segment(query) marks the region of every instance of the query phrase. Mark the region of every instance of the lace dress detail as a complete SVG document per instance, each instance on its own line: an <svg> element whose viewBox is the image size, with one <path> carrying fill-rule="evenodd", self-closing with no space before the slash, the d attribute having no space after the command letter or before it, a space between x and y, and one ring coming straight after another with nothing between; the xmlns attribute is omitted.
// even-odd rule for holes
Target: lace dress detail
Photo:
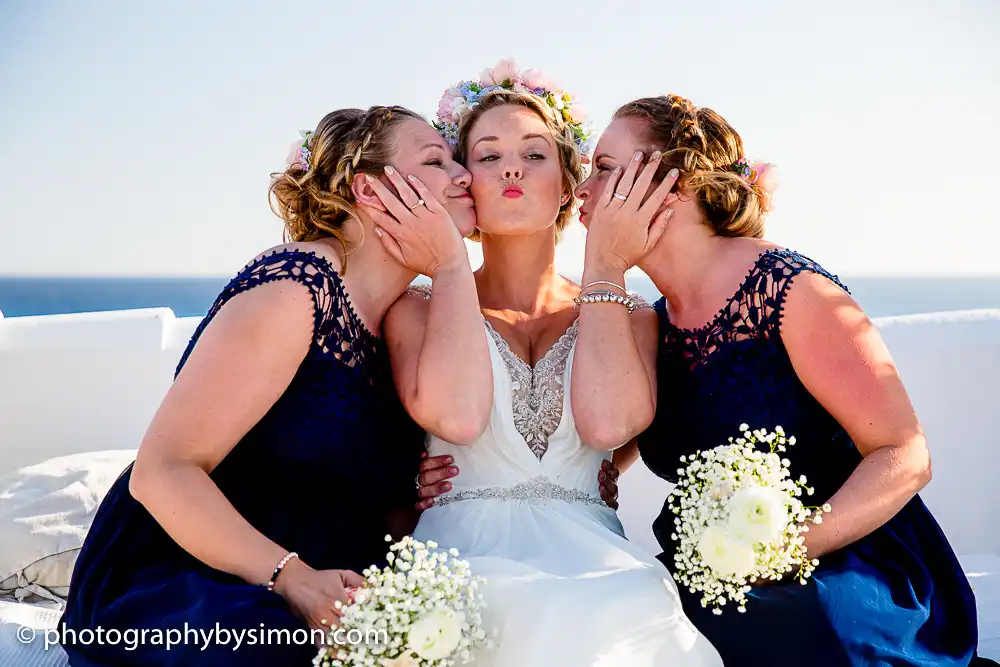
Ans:
<svg viewBox="0 0 1000 667"><path fill-rule="evenodd" d="M377 340L356 313L338 275L327 259L313 252L283 250L265 255L245 266L220 294L198 327L178 366L178 370L183 366L200 335L222 307L234 296L260 285L280 280L290 280L306 285L314 303L314 332L311 349L323 356L331 356L349 367L364 365L366 358L375 354Z"/></svg>
<svg viewBox="0 0 1000 667"><path fill-rule="evenodd" d="M811 271L825 276L849 293L837 276L831 274L811 260L789 250L771 250L762 253L741 284L738 290L717 313L711 322L697 329L682 329L669 322L669 316L665 316L668 343L674 352L689 360L692 366L704 363L714 352L732 342L749 339L760 340L777 331L780 322L785 295L794 278L804 271Z"/></svg>
<svg viewBox="0 0 1000 667"><path fill-rule="evenodd" d="M487 329L496 343L510 375L512 383L512 404L515 426L533 453L540 461L547 449L549 438L561 424L564 398L563 379L569 355L576 340L579 320L571 326L533 368L512 351L506 341L495 329L490 322L486 320Z"/></svg>

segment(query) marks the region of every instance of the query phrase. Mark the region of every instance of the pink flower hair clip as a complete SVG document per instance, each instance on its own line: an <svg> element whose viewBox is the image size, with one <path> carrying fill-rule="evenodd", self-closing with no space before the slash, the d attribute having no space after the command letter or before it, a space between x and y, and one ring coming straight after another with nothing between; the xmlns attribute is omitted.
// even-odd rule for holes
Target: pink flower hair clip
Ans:
<svg viewBox="0 0 1000 667"><path fill-rule="evenodd" d="M769 212L772 208L773 195L777 187L776 166L771 163L759 161L752 164L744 157L732 165L732 170L744 178L759 194L764 212Z"/></svg>

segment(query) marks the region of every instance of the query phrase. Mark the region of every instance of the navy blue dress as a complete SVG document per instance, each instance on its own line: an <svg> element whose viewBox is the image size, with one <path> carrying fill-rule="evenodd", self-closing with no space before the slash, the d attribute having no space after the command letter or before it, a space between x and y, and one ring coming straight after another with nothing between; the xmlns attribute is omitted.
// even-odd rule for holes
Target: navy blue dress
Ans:
<svg viewBox="0 0 1000 667"><path fill-rule="evenodd" d="M700 595L681 588L685 612L719 652L727 667L965 666L976 660L977 622L974 594L943 532L918 496L889 521L867 537L823 557L808 586L791 580L752 589L743 615L732 608L718 616L700 605ZM658 370L660 392L656 419L638 443L642 459L655 474L675 483L680 456L726 443L742 423L769 431L779 424L798 443L788 451L793 479L804 473L817 493L809 500L818 505L828 500L848 478L862 458L846 432L800 383L782 342L780 326L784 299L796 275L808 270L845 286L810 259L789 250L763 252L735 295L708 326L698 330L682 330L670 323L663 298L655 304L662 325ZM663 550L660 560L674 572L673 515L665 504L652 528Z"/></svg>
<svg viewBox="0 0 1000 667"><path fill-rule="evenodd" d="M360 573L365 567L384 564L390 512L413 507L417 499L413 481L418 469L424 434L405 413L394 389L384 344L369 332L352 309L337 273L323 257L300 251L279 251L249 264L228 284L196 331L177 368L179 373L203 330L229 298L274 280L293 280L307 286L315 303L314 334L309 350L287 390L212 472L212 479L238 511L259 531L316 569L349 569ZM100 644L84 635L65 646L73 667L147 666L152 667L264 667L310 665L316 651L312 643L294 644L270 630L308 630L278 594L203 564L177 545L129 492L130 465L111 489L97 513L75 567L63 622L69 631L124 630L147 631L188 630L187 642L167 648L147 633L145 642L132 651L117 634ZM199 641L194 631L248 631L237 651L235 635L224 645Z"/></svg>

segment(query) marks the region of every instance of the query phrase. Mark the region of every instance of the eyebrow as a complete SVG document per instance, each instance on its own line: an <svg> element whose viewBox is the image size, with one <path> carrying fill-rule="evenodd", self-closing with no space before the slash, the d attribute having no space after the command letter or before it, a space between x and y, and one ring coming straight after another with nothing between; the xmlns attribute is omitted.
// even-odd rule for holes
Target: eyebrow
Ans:
<svg viewBox="0 0 1000 667"><path fill-rule="evenodd" d="M526 141L532 139L541 139L547 143L550 143L550 139L544 135L535 133L530 133L522 136L522 141ZM472 148L484 141L499 141L498 137L490 135L482 137L474 143Z"/></svg>
<svg viewBox="0 0 1000 667"><path fill-rule="evenodd" d="M420 150L424 150L430 148L442 148L443 150L443 146L439 143L435 142L431 143L429 143L421 147Z"/></svg>

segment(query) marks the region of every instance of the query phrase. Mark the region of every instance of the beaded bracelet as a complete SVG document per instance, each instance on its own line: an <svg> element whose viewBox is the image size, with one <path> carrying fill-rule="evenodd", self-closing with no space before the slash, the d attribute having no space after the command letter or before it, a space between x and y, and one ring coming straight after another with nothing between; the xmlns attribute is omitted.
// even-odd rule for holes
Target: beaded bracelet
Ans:
<svg viewBox="0 0 1000 667"><path fill-rule="evenodd" d="M296 552L288 552L279 562L275 568L270 580L267 582L266 587L268 591L273 591L275 585L278 577L287 563L293 558L299 557Z"/></svg>
<svg viewBox="0 0 1000 667"><path fill-rule="evenodd" d="M578 306L589 303L616 303L625 306L631 314L635 309L637 304L631 298L618 295L611 292L594 292L589 294L576 297L573 302Z"/></svg>

